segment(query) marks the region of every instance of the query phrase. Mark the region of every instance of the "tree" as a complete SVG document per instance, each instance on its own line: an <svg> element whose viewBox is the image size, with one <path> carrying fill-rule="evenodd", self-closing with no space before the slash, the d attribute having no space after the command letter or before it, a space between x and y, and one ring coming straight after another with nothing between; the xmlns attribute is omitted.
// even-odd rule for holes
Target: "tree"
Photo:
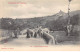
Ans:
<svg viewBox="0 0 80 52"><path fill-rule="evenodd" d="M49 29L50 27L50 30L55 31L63 30L61 31L65 30L65 26L67 25L67 20L65 19L58 19L56 20L50 21L45 24L45 27L46 25Z"/></svg>
<svg viewBox="0 0 80 52"><path fill-rule="evenodd" d="M18 26L12 18L2 18L1 21L1 28L4 29L11 30L15 30Z"/></svg>
<svg viewBox="0 0 80 52"><path fill-rule="evenodd" d="M70 20L70 23L73 25L78 25L79 21L79 15L78 14L73 16L72 16Z"/></svg>

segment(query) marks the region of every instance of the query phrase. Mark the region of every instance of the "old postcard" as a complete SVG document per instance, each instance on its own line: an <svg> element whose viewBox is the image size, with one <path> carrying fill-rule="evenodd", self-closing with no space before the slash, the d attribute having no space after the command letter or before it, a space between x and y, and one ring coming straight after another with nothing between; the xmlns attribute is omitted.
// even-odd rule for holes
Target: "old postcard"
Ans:
<svg viewBox="0 0 80 52"><path fill-rule="evenodd" d="M0 0L0 51L80 51L80 0Z"/></svg>

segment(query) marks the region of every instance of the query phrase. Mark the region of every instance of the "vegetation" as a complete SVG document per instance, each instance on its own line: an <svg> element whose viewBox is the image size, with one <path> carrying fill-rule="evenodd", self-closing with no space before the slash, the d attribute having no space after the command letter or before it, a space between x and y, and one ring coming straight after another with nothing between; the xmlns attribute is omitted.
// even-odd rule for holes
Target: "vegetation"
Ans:
<svg viewBox="0 0 80 52"><path fill-rule="evenodd" d="M2 18L0 24L1 22L1 28L4 29L12 29L13 30L17 28L20 28L21 30L27 28L34 28L38 26L41 26L46 27L53 31L56 30L67 30L65 28L67 24L68 18L66 16L67 14L62 12L62 14L65 14L65 17L64 15L61 16L60 17L58 12L58 16L57 14L50 16L46 16L43 18L44 17L39 17L38 19L38 17L26 19L18 19L6 18ZM76 15L71 16L71 20L70 18L71 22L69 22L73 25L78 25L79 23L79 17L80 19L79 14L74 14ZM57 18L55 21L54 19L57 17ZM61 15L61 12L60 14Z"/></svg>

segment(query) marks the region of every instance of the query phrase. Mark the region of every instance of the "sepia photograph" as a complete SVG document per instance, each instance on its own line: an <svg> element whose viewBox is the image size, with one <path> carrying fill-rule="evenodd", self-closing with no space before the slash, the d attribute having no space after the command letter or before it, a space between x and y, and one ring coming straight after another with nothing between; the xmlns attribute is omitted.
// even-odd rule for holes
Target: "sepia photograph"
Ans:
<svg viewBox="0 0 80 52"><path fill-rule="evenodd" d="M46 50L52 51L50 50L56 51L61 50L65 51L63 50L70 51L68 50L74 51L72 50L80 51L79 49L80 47L80 0L0 0L0 50L8 50L13 51L11 50L24 51L22 50L28 51L26 50L31 51L33 50L38 51L48 51Z"/></svg>

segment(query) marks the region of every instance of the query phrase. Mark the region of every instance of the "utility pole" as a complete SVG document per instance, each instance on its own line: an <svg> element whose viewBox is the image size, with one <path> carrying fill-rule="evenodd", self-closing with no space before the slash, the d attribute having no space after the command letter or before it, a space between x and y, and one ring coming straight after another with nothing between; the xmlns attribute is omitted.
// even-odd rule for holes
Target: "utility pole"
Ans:
<svg viewBox="0 0 80 52"><path fill-rule="evenodd" d="M72 25L70 23L70 18L71 20L70 13L70 4L72 0L67 0L69 1L68 8L68 25L67 26L68 36L70 36L71 31L72 27L71 29Z"/></svg>

